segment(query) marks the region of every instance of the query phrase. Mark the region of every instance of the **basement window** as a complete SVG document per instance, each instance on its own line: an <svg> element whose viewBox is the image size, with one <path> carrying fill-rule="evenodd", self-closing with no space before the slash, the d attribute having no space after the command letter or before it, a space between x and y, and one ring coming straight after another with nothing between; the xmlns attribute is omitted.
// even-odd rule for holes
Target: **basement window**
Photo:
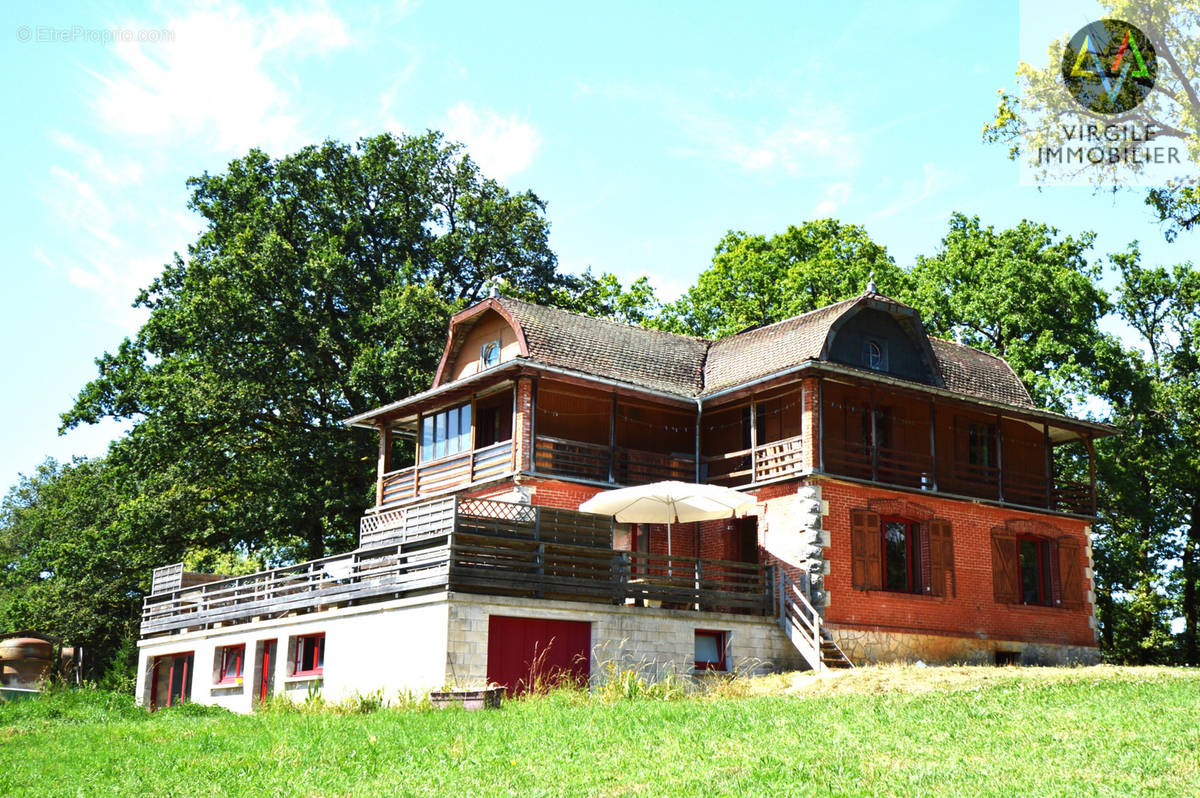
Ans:
<svg viewBox="0 0 1200 798"><path fill-rule="evenodd" d="M293 676L319 675L323 673L323 662L325 650L325 633L301 636L296 640L295 653L293 664Z"/></svg>
<svg viewBox="0 0 1200 798"><path fill-rule="evenodd" d="M216 683L220 685L240 684L242 680L245 655L245 644L232 646L226 646L222 648L219 668Z"/></svg>
<svg viewBox="0 0 1200 798"><path fill-rule="evenodd" d="M695 670L700 671L727 671L727 633L721 631L695 630L694 654Z"/></svg>

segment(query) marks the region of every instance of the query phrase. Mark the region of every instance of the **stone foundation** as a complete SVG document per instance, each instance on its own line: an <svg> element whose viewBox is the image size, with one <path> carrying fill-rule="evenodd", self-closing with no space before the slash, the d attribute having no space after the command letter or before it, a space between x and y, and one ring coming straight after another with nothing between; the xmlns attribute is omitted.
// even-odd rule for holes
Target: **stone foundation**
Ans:
<svg viewBox="0 0 1200 798"><path fill-rule="evenodd" d="M1068 665L1072 664L1091 665L1100 663L1099 649L1094 647L995 640L862 629L829 627L830 634L854 664L910 663L921 661L927 664L969 664Z"/></svg>

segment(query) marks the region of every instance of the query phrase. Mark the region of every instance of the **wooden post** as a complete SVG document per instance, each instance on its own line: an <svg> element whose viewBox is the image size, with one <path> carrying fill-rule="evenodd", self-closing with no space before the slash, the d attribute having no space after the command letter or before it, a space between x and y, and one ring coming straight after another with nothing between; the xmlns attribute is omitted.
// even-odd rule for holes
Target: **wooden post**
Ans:
<svg viewBox="0 0 1200 798"><path fill-rule="evenodd" d="M823 440L824 418L823 393L823 379L818 376L817 383L817 405L816 409L817 415L817 441L818 465L819 471L823 473L825 469Z"/></svg>
<svg viewBox="0 0 1200 798"><path fill-rule="evenodd" d="M1090 486L1091 512L1092 516L1097 516L1096 471L1093 439L1090 434L1085 440L1085 444L1089 459L1089 476Z"/></svg>
<svg viewBox="0 0 1200 798"><path fill-rule="evenodd" d="M611 483L615 482L616 433L616 424L618 401L616 392L613 391L610 412L609 445L608 476L608 482Z"/></svg>
<svg viewBox="0 0 1200 798"><path fill-rule="evenodd" d="M414 448L415 452L412 480L412 497L418 496L418 489L421 472L421 465L424 454L423 432L424 426L424 417L422 413L418 412L417 417L417 431Z"/></svg>
<svg viewBox="0 0 1200 798"><path fill-rule="evenodd" d="M873 482L878 482L878 451L879 447L878 434L876 419L876 398L874 392L870 392L868 399L867 411L869 415L870 423L869 427L871 438L870 444L871 460L871 474Z"/></svg>
<svg viewBox="0 0 1200 798"><path fill-rule="evenodd" d="M381 507L383 503L384 477L391 469L392 431L390 426L386 421L379 424L380 435L377 466L376 507Z"/></svg>
<svg viewBox="0 0 1200 798"><path fill-rule="evenodd" d="M1003 504L1004 500L1003 456L1002 416L998 414L996 417L997 478L998 482L998 499Z"/></svg>
<svg viewBox="0 0 1200 798"><path fill-rule="evenodd" d="M1043 423L1044 447L1044 465L1046 485L1045 491L1046 495L1046 505L1047 509L1054 510L1053 495L1053 487L1052 444L1048 428L1048 423Z"/></svg>
<svg viewBox="0 0 1200 798"><path fill-rule="evenodd" d="M935 493L938 489L937 484L937 470L938 466L936 442L936 404L931 400L929 404L929 439L931 462L931 488Z"/></svg>
<svg viewBox="0 0 1200 798"><path fill-rule="evenodd" d="M544 558L545 548L540 534L541 520L541 508L538 507L534 509L534 539L536 543L535 562L538 579L537 589L534 595L538 598L544 598L544 592L542 589L544 582Z"/></svg>
<svg viewBox="0 0 1200 798"><path fill-rule="evenodd" d="M757 482L757 415L757 407L756 398L752 395L750 401L749 409L750 423L750 444L751 448L750 457L751 472L750 481L752 485Z"/></svg>
<svg viewBox="0 0 1200 798"><path fill-rule="evenodd" d="M538 470L536 462L536 453L537 445L536 441L537 431L536 426L539 377L534 376L531 382L530 413L529 423L530 433L530 470L536 473ZM514 384L513 420L512 427L514 434L517 426L516 421L516 402L518 390L517 385ZM519 470L519 465L516 460L517 452L517 446L512 446L514 460L513 471Z"/></svg>

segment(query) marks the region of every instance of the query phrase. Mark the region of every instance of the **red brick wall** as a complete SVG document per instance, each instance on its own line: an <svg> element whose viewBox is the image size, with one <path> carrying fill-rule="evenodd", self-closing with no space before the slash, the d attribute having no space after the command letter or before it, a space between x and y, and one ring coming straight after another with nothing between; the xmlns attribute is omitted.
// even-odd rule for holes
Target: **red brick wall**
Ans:
<svg viewBox="0 0 1200 798"><path fill-rule="evenodd" d="M532 379L528 377L521 377L517 379L515 392L515 414L513 431L514 453L514 461L517 471L527 471L531 470L533 424L532 423Z"/></svg>
<svg viewBox="0 0 1200 798"><path fill-rule="evenodd" d="M959 635L992 639L1091 646L1096 642L1088 621L1093 608L1088 603L1083 610L1000 604L994 601L990 529L1014 518L1045 521L1079 541L1084 596L1092 586L1085 576L1087 540L1084 521L920 494L905 493L861 485L822 480L822 496L830 512L821 520L830 537L825 554L831 565L824 585L831 597L825 613L827 623L888 631ZM944 598L877 591L864 591L851 588L850 537L850 509L866 507L869 499L902 499L921 505L952 524L956 596Z"/></svg>

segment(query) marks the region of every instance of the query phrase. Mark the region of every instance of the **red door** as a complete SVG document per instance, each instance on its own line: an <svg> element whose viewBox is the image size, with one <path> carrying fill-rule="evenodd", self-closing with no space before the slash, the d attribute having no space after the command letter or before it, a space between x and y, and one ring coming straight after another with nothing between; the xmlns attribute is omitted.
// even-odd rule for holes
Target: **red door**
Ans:
<svg viewBox="0 0 1200 798"><path fill-rule="evenodd" d="M491 615L489 620L487 676L489 683L505 686L509 696L571 680L582 686L587 684L590 671L591 623L585 622L513 617Z"/></svg>
<svg viewBox="0 0 1200 798"><path fill-rule="evenodd" d="M260 704L264 704L270 696L273 688L273 681L274 657L276 646L276 640L270 640L261 642L262 650L261 665L259 673L258 700Z"/></svg>
<svg viewBox="0 0 1200 798"><path fill-rule="evenodd" d="M170 707L190 699L192 683L193 652L182 653L155 657L153 663L150 706L152 710L165 706Z"/></svg>

